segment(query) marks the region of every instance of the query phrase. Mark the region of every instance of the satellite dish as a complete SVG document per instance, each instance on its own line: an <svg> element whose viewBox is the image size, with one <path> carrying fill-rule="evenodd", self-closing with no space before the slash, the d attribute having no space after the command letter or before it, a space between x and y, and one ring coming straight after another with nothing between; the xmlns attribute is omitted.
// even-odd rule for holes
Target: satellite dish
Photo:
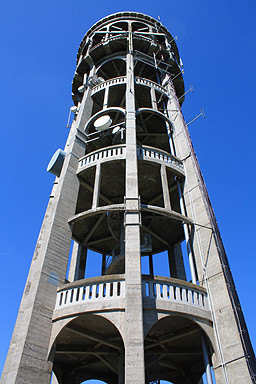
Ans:
<svg viewBox="0 0 256 384"><path fill-rule="evenodd" d="M112 134L116 134L120 129L122 127L118 126L114 128L113 127Z"/></svg>
<svg viewBox="0 0 256 384"><path fill-rule="evenodd" d="M67 153L60 149L58 149L54 154L51 159L47 167L47 172L49 172L53 174L58 177L60 176L61 171L66 154Z"/></svg>
<svg viewBox="0 0 256 384"><path fill-rule="evenodd" d="M94 126L97 131L103 131L109 128L112 123L112 120L109 115L105 115L100 117L94 122Z"/></svg>

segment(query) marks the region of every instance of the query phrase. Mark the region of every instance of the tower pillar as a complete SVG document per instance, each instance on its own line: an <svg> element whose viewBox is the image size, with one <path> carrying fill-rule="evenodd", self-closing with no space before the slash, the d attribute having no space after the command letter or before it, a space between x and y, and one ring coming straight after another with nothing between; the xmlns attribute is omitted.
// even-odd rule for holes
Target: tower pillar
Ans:
<svg viewBox="0 0 256 384"><path fill-rule="evenodd" d="M126 185L124 225L125 227L125 271L126 293L126 329L125 352L125 384L139 383L144 384L145 382L144 349L142 291L141 264L140 241L140 218L138 186L137 150L136 137L136 121L135 110L134 87L133 57L131 51L127 55L127 74L126 97ZM129 36L129 46L131 50L131 30Z"/></svg>

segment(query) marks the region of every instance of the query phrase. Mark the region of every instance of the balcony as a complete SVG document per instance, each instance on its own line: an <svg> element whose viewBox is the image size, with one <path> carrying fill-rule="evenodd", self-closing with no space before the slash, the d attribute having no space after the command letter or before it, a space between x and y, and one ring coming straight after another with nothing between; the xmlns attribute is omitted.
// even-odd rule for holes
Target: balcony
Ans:
<svg viewBox="0 0 256 384"><path fill-rule="evenodd" d="M88 312L95 312L119 310L124 310L125 306L125 275L108 275L82 280L67 284L59 288L57 295L56 304L53 319L55 320ZM210 314L207 294L204 288L185 281L172 278L143 275L142 282L143 305L145 310L183 313L185 315L192 315L205 318L210 320Z"/></svg>
<svg viewBox="0 0 256 384"><path fill-rule="evenodd" d="M99 162L104 162L114 160L122 160L126 158L126 146L121 144L117 145L111 146L94 151L88 154L79 160L77 174L92 166L95 166ZM150 146L138 146L137 151L138 160L142 160L147 161L158 163L163 163L167 166L171 168L179 174L184 175L183 164L179 159L173 156L169 153Z"/></svg>
<svg viewBox="0 0 256 384"><path fill-rule="evenodd" d="M109 86L115 86L121 84L126 84L126 76L119 76L121 77L112 78L94 86L92 89L92 96L98 92L108 87Z"/></svg>
<svg viewBox="0 0 256 384"><path fill-rule="evenodd" d="M66 284L59 289L57 295L53 320L54 319L60 318L81 313L93 311L105 311L108 307L110 311L114 308L124 309L125 287L124 275L109 275L107 276L103 276L81 280L72 283Z"/></svg>

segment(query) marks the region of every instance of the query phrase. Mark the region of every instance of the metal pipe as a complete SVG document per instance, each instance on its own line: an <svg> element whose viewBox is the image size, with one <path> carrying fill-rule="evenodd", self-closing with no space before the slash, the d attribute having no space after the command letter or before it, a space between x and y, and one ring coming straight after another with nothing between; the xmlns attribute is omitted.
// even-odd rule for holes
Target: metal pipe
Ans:
<svg viewBox="0 0 256 384"><path fill-rule="evenodd" d="M193 284L197 284L196 271L193 257L192 250L189 233L188 225L184 222L183 221L183 226L185 237L188 255L192 281ZM185 216L186 214L185 207L181 190L180 182L178 178L176 178L178 190L179 197L180 203L181 214Z"/></svg>
<svg viewBox="0 0 256 384"><path fill-rule="evenodd" d="M206 374L207 384L213 384L213 382L212 377L210 364L208 354L206 345L205 340L205 338L203 334L201 334L201 340L203 355L204 362L205 366Z"/></svg>

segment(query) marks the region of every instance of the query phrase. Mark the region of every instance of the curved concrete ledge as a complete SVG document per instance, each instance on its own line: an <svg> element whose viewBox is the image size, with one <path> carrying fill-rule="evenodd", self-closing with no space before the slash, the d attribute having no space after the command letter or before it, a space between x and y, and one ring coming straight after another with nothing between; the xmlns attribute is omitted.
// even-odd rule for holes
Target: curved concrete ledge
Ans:
<svg viewBox="0 0 256 384"><path fill-rule="evenodd" d="M120 145L108 146L109 147L99 149L95 151L91 152L79 160L77 174L84 171L83 170L95 165L97 163L102 162L106 162L112 160L118 160L125 159L126 157L126 146L121 144Z"/></svg>
<svg viewBox="0 0 256 384"><path fill-rule="evenodd" d="M84 36L78 50L77 58L78 56L78 59L83 50L85 44L87 40L98 28L102 28L102 26L115 22L125 19L126 20L130 19L135 21L139 20L155 27L156 25L160 32L165 33L170 41L172 41L173 46L178 59L179 59L178 49L177 48L176 43L173 37L167 29L157 20L143 13L127 11L123 12L118 12L105 17L94 24L87 32Z"/></svg>
<svg viewBox="0 0 256 384"><path fill-rule="evenodd" d="M153 81L146 78L136 77L135 78L135 83L139 85L145 86L151 88L153 88L158 91L168 96L168 93L166 89L162 86L158 84Z"/></svg>
<svg viewBox="0 0 256 384"><path fill-rule="evenodd" d="M158 163L162 164L163 163L177 172L182 175L184 175L184 167L182 161L177 158L173 156L169 153L163 150L160 150L156 148L148 146L143 146L137 148L137 156L139 160L144 160Z"/></svg>
<svg viewBox="0 0 256 384"><path fill-rule="evenodd" d="M103 47L113 42L117 42L124 41L126 46L127 44L127 40L128 32L123 32L122 35L119 31L119 34L116 36L112 36L106 40L102 42L100 42L92 47L91 48L89 51L89 54L92 55L93 55L96 50L100 48L105 48ZM104 56L103 53L102 56ZM124 50L123 48L122 50ZM105 52L104 53L105 55Z"/></svg>
<svg viewBox="0 0 256 384"><path fill-rule="evenodd" d="M177 212L172 210L168 210L165 208L160 207L152 205L145 204L141 204L141 210L144 211L153 212L170 218L176 220L187 223L187 224L192 225L193 225L193 221L188 217L181 214Z"/></svg>
<svg viewBox="0 0 256 384"><path fill-rule="evenodd" d="M96 311L110 311L110 312L126 308L125 307L125 283L123 275L111 275L107 276L103 276L89 279L80 280L60 287L57 293L56 303L53 318L54 321L60 318L71 316L82 313Z"/></svg>
<svg viewBox="0 0 256 384"><path fill-rule="evenodd" d="M108 275L104 276L81 280L61 286L57 293L56 304L53 316L54 321L62 318L90 312L112 312L125 310L125 275ZM206 319L210 321L211 317L209 309L207 294L205 289L193 284L182 280L164 277L155 276L152 278L143 274L142 289L143 303L144 309L168 314L173 313L181 313Z"/></svg>
<svg viewBox="0 0 256 384"><path fill-rule="evenodd" d="M91 152L83 157L79 160L77 174L81 173L86 169L98 163L106 162L114 160L124 160L126 157L126 145L122 144L117 144L119 145L115 145L99 149L95 151ZM179 159L173 156L169 153L165 151L152 147L143 145L137 147L137 154L138 160L148 161L160 164L164 163L167 166L172 169L180 175L184 176L183 163Z"/></svg>
<svg viewBox="0 0 256 384"><path fill-rule="evenodd" d="M143 277L143 303L144 309L160 312L168 313L172 312L177 313L182 313L187 315L191 315L211 320L211 314L209 308L207 294L206 290L203 288L188 282L177 279L161 277L156 277L152 278Z"/></svg>
<svg viewBox="0 0 256 384"><path fill-rule="evenodd" d="M120 210L124 211L125 209L125 205L123 204L112 204L114 205L110 205L94 208L96 209L90 209L86 211L80 213L68 219L68 221L69 225L73 225L76 222L82 220L86 218L94 215L106 213L110 211L116 211L114 210L122 211Z"/></svg>
<svg viewBox="0 0 256 384"><path fill-rule="evenodd" d="M122 84L126 84L127 80L126 76L119 76L121 77L112 78L101 83L97 85L92 88L92 94L90 95L93 95L98 92L102 90L103 89L107 88L109 86L114 86Z"/></svg>

